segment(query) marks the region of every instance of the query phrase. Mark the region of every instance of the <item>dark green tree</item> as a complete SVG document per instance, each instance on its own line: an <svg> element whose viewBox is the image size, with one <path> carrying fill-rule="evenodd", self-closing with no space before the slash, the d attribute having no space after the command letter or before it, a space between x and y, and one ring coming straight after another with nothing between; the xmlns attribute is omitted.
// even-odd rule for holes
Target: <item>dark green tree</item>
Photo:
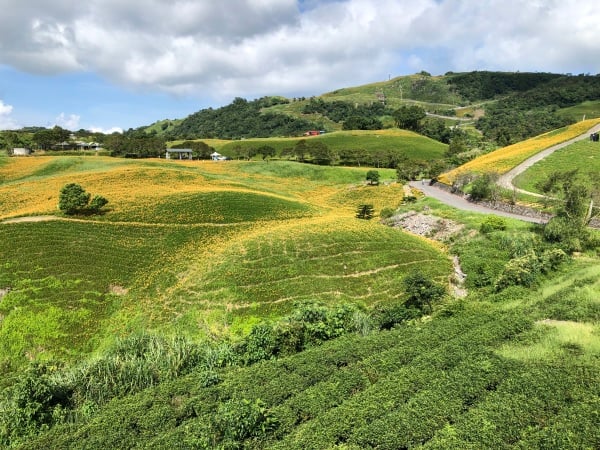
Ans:
<svg viewBox="0 0 600 450"><path fill-rule="evenodd" d="M398 109L393 112L393 117L395 121L397 127L400 128L415 131L419 131L421 122L426 116L425 110L421 107L414 105L408 106L402 106Z"/></svg>
<svg viewBox="0 0 600 450"><path fill-rule="evenodd" d="M335 159L335 154L324 142L320 141L312 141L307 144L308 150L312 158L313 162L321 165L326 164L332 164Z"/></svg>
<svg viewBox="0 0 600 450"><path fill-rule="evenodd" d="M107 199L99 195L95 195L90 204L91 194L85 191L85 189L80 185L76 183L70 183L62 187L60 192L58 208L66 214L70 215L86 213L99 213L102 207L103 207L108 203Z"/></svg>
<svg viewBox="0 0 600 450"><path fill-rule="evenodd" d="M298 160L303 162L306 154L308 153L308 147L305 139L302 139L295 144L293 151L294 154Z"/></svg>
<svg viewBox="0 0 600 450"><path fill-rule="evenodd" d="M374 215L374 208L372 204L362 204L358 206L356 214L356 218L367 220L371 220Z"/></svg>
<svg viewBox="0 0 600 450"><path fill-rule="evenodd" d="M71 215L76 214L86 208L90 200L90 194L86 192L84 188L78 184L74 183L70 183L62 187L60 192L58 208L66 214Z"/></svg>
<svg viewBox="0 0 600 450"><path fill-rule="evenodd" d="M366 179L369 183L371 185L378 185L379 183L380 175L378 171L376 170L369 170L366 174Z"/></svg>
<svg viewBox="0 0 600 450"><path fill-rule="evenodd" d="M420 271L413 271L406 276L403 281L403 285L406 293L408 296L406 303L406 307L414 307L420 310L424 311L425 307L431 312L433 303L439 300L445 295L445 291L444 287L436 283L425 275Z"/></svg>
<svg viewBox="0 0 600 450"><path fill-rule="evenodd" d="M578 170L553 173L548 178L548 182L542 186L544 191L556 193L560 196L556 201L556 215L546 225L544 229L544 236L548 241L560 243L565 251L577 251L582 250L591 245L591 235L587 227L592 219L599 214L598 208L594 206L594 195L598 189L592 181L583 179L579 176Z"/></svg>

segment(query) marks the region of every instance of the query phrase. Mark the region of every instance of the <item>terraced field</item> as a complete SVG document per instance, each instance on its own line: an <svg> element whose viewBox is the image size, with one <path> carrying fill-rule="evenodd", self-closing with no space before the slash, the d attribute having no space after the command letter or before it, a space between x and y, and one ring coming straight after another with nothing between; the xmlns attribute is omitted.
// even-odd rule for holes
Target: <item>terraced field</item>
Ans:
<svg viewBox="0 0 600 450"><path fill-rule="evenodd" d="M390 182L377 187L365 185L365 169L321 167L288 162L215 162L136 161L97 157L64 157L3 158L0 167L0 219L57 214L58 192L68 182L79 182L87 191L110 199L103 216L59 217L52 221L0 223L0 288L11 288L0 300L0 362L8 372L31 358L68 359L90 352L111 336L142 329L162 329L166 334L178 332L199 337L224 333L245 333L260 316L276 317L288 312L297 301L317 300L330 304L349 301L366 306L394 299L402 294L401 276L416 265L443 282L450 271L450 262L440 249L421 239L354 217L356 206L367 201L378 210L399 205L403 194L402 187ZM382 180L392 180L395 172L382 170Z"/></svg>

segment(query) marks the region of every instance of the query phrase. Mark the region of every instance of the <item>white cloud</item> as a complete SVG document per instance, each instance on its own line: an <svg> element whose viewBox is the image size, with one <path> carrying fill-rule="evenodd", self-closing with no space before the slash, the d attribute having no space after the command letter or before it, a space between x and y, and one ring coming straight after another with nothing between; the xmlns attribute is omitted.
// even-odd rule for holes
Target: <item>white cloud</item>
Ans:
<svg viewBox="0 0 600 450"><path fill-rule="evenodd" d="M96 72L113 81L141 89L165 91L176 94L221 97L279 94L317 94L334 87L384 79L403 70L427 70L434 73L480 69L600 73L600 29L597 25L596 3L590 0L359 0L233 0L216 2L189 0L91 0L84 2L33 0L26 1L9 0L0 19L0 63L35 73L48 73L83 70Z"/></svg>
<svg viewBox="0 0 600 450"><path fill-rule="evenodd" d="M93 126L89 128L89 131L96 133L110 134L115 133L123 133L123 129L119 127L105 128Z"/></svg>
<svg viewBox="0 0 600 450"><path fill-rule="evenodd" d="M20 128L16 122L12 117L13 106L6 104L0 99L0 130L8 130Z"/></svg>
<svg viewBox="0 0 600 450"><path fill-rule="evenodd" d="M79 129L80 127L79 123L80 119L80 115L73 114L67 115L63 112L55 119L54 124L68 130L75 131Z"/></svg>

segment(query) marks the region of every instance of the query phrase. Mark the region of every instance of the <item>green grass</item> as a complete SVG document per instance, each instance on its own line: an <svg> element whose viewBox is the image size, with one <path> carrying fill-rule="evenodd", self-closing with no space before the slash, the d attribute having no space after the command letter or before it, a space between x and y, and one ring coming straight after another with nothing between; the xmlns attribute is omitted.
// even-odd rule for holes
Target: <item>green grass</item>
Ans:
<svg viewBox="0 0 600 450"><path fill-rule="evenodd" d="M362 149L367 154L378 151L391 151L401 153L412 159L419 159L430 160L442 157L447 147L446 145L414 133L397 130L384 130L376 132L341 131L313 137L301 138L287 138L281 139L275 138L249 139L224 143L213 144L218 151L225 155L232 155L232 148L236 146L247 147L257 147L263 145L268 145L276 149L279 155L284 148L291 148L301 139L320 141L324 143L332 150L339 152L349 149Z"/></svg>
<svg viewBox="0 0 600 450"><path fill-rule="evenodd" d="M191 241L199 242L220 232L213 229L197 229L192 233L175 228L162 228L119 225L64 222L29 223L0 226L0 262L0 286L13 288L0 302L0 314L4 317L0 331L0 361L17 365L27 357L68 359L91 350L94 336L103 332L106 322L119 307L122 299L113 288L134 289L143 281L150 285L157 282L162 285L175 282L178 271L184 267L176 257L178 250ZM160 269L160 281L154 276Z"/></svg>
<svg viewBox="0 0 600 450"><path fill-rule="evenodd" d="M352 333L294 355L265 361L246 367L227 367L216 361L214 384L205 386L206 372L198 370L133 395L125 395L81 413L87 416L49 430L25 445L30 449L218 447L225 433L255 417L246 412L249 405L261 405L273 421L229 446L266 449L357 448L597 448L600 443L596 417L600 406L599 329L600 268L596 255L583 256L541 279L537 288L510 288L497 293L468 279L485 276L478 268L489 268L492 281L512 255L538 242L532 226L507 219L508 230L482 235L476 231L486 216L461 212L427 199L405 207L460 221L467 227L449 248L461 256L471 295L464 300L448 299L435 306L433 315L391 329L362 335ZM0 284L20 279L28 292L72 289L87 282L91 289L111 281L109 263L95 263L72 243L80 239L97 254L121 255L113 274L132 291L125 297L113 297L113 313L103 323L107 330L123 333L134 319L138 328L161 323L163 333L216 336L247 332L251 324L294 310L294 302L309 300L332 304L351 302L370 307L394 304L402 297L402 277L416 266L443 284L452 270L446 254L423 240L369 221L361 221L333 208L327 213L285 221L224 226L144 226L86 223L19 224L0 227L12 253L24 248L22 255L4 268ZM93 322L96 312L79 306L65 311L58 301L51 303L46 318L18 297L24 290L21 286L0 302L15 316L8 345L19 346L17 327L20 311L28 312L21 328L45 343L64 342L72 324ZM280 179L281 194L299 195L291 164L252 163L227 176L233 178L245 172L256 184L274 189L273 179ZM316 205L336 205L346 194L336 180L352 180L358 171L327 167L322 191ZM74 226L65 238L46 245L48 224L57 235ZM24 247L17 240L25 228L40 235ZM28 282L24 275L39 264L46 268ZM75 273L63 255L70 254L75 267L86 267ZM364 189L376 198L386 191ZM305 180L316 191L318 180ZM21 310L11 307L16 302L24 302ZM61 280L55 272L69 274ZM53 259L42 257L55 251Z"/></svg>
<svg viewBox="0 0 600 450"><path fill-rule="evenodd" d="M55 208L57 192L64 180L82 183L90 192L103 194L110 202L104 215L37 223L0 224L0 287L13 289L0 300L0 362L3 372L11 372L31 358L69 361L89 354L114 336L151 328L169 334L186 333L200 340L216 333L244 332L264 314L275 318L290 310L295 300L319 299L331 304L352 300L362 304L374 304L401 295L400 279L422 257L436 262L430 272L442 281L451 268L445 255L424 241L409 237L374 222L367 224L352 217L356 203L367 199L379 206L397 202L403 191L397 186L364 187L366 168L323 167L282 161L263 162L187 163L59 156L54 158L22 160L10 159L6 164L17 164L14 177L2 185L16 207L40 202L39 210ZM394 170L382 170L383 178L394 179ZM56 192L48 192L48 186L55 186ZM348 273L340 273L346 264Z"/></svg>
<svg viewBox="0 0 600 450"><path fill-rule="evenodd" d="M562 149L556 151L548 157L537 163L516 178L514 182L517 187L533 192L539 192L536 186L541 182L546 181L551 173L559 171L567 171L577 169L585 176L598 173L600 170L600 143L587 140L583 140Z"/></svg>
<svg viewBox="0 0 600 450"><path fill-rule="evenodd" d="M584 117L588 119L600 117L600 101L587 101L575 106L561 109L557 111L558 115L569 118L575 121L579 121Z"/></svg>
<svg viewBox="0 0 600 450"><path fill-rule="evenodd" d="M203 193L170 195L160 199L150 207L146 205L135 205L120 213L112 214L102 217L107 220L116 221L152 223L187 224L203 223L226 224L267 220L283 220L308 216L315 213L316 209L307 204L263 194L258 192L215 191Z"/></svg>

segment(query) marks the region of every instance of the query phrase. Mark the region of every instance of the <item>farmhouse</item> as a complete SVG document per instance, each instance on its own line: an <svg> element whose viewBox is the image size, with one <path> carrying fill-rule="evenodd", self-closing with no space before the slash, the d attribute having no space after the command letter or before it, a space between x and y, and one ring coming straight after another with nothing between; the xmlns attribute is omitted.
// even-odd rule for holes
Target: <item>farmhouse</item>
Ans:
<svg viewBox="0 0 600 450"><path fill-rule="evenodd" d="M187 159L191 160L192 158L192 150L190 149L183 149L169 148L167 149L166 150L166 159Z"/></svg>
<svg viewBox="0 0 600 450"><path fill-rule="evenodd" d="M12 156L27 156L31 154L31 150L28 148L13 148L12 154L14 155Z"/></svg>

